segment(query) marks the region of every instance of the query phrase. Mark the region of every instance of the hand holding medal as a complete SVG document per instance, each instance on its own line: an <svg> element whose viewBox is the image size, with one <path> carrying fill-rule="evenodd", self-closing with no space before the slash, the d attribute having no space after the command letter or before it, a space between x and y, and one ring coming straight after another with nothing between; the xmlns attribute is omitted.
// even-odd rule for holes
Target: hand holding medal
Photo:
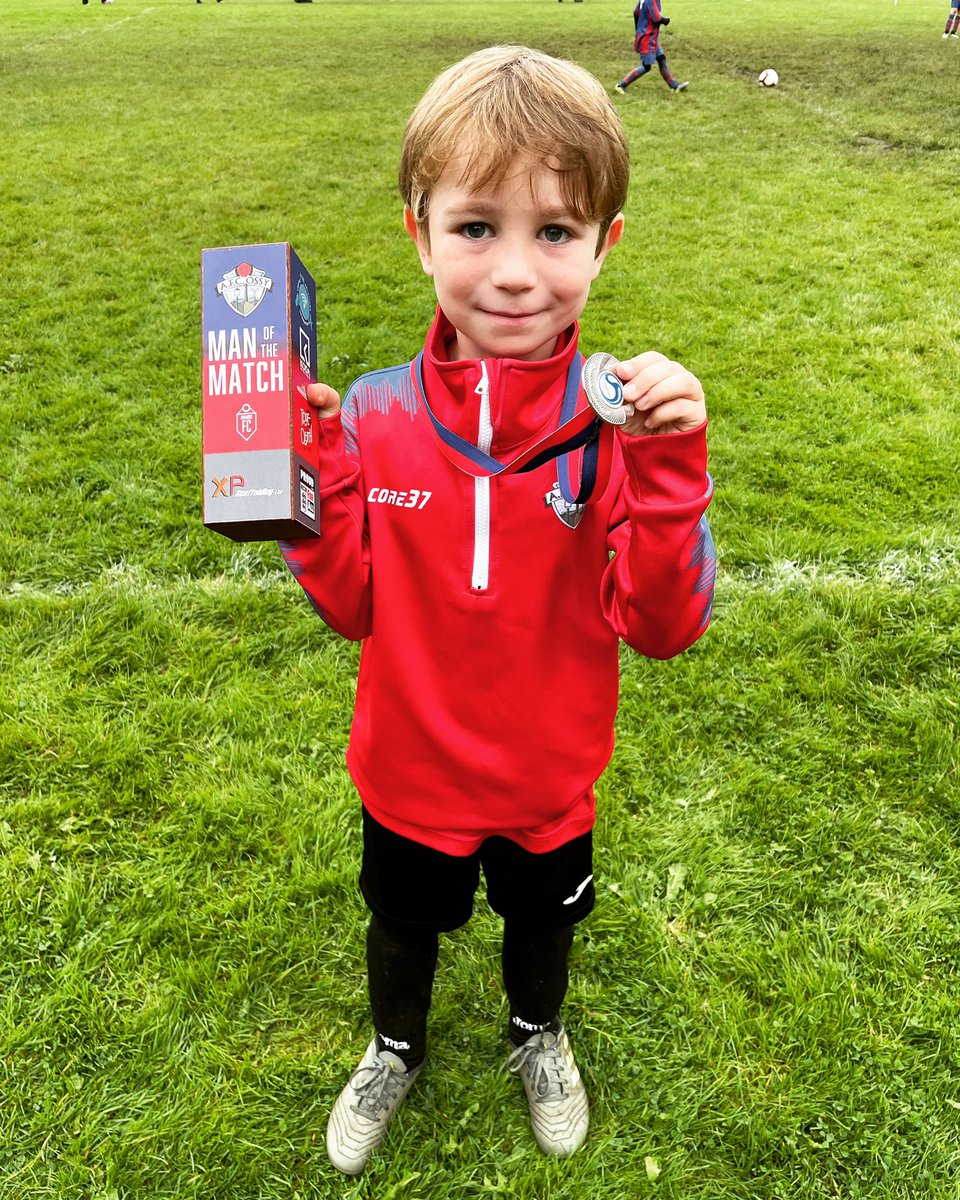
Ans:
<svg viewBox="0 0 960 1200"><path fill-rule="evenodd" d="M614 355L602 353L591 355L584 363L582 381L584 393L592 409L606 422L617 426L626 434L640 436L689 431L701 425L706 417L703 388L698 379L681 365L653 350L620 363Z"/></svg>

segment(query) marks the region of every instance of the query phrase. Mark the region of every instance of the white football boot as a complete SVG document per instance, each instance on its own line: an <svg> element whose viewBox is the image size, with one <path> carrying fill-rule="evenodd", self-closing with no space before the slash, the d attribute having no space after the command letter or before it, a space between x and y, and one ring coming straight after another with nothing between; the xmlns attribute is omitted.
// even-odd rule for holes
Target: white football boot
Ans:
<svg viewBox="0 0 960 1200"><path fill-rule="evenodd" d="M588 1099L565 1031L561 1025L559 1033L548 1031L534 1035L510 1055L507 1065L510 1071L520 1076L528 1099L531 1124L537 1142L543 1152L550 1155L565 1156L574 1153L586 1139L589 1122Z"/></svg>
<svg viewBox="0 0 960 1200"><path fill-rule="evenodd" d="M383 1140L390 1122L422 1068L422 1064L408 1072L402 1060L388 1051L378 1052L375 1038L367 1048L363 1058L335 1103L327 1124L327 1153L334 1166L348 1175L356 1175L362 1172L371 1155Z"/></svg>

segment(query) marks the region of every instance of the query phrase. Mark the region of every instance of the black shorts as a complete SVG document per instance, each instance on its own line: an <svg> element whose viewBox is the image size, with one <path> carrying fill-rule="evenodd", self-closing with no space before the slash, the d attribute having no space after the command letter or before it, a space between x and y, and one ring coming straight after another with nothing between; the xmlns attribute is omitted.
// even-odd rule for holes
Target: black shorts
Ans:
<svg viewBox="0 0 960 1200"><path fill-rule="evenodd" d="M465 924L470 918L482 868L491 909L510 922L550 929L569 927L586 917L595 904L592 858L592 833L584 834L553 850L538 855L499 835L486 839L475 853L464 857L449 855L392 832L376 820L363 808L363 855L359 886L370 911L385 920L438 932L449 932Z"/></svg>

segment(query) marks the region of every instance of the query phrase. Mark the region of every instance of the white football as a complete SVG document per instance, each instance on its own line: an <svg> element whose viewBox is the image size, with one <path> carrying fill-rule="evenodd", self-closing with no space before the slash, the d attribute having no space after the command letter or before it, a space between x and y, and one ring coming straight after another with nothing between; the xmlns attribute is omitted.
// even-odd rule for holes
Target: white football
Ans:
<svg viewBox="0 0 960 1200"><path fill-rule="evenodd" d="M776 87L779 82L779 76L776 70L769 68L762 71L758 78L758 83L764 87Z"/></svg>

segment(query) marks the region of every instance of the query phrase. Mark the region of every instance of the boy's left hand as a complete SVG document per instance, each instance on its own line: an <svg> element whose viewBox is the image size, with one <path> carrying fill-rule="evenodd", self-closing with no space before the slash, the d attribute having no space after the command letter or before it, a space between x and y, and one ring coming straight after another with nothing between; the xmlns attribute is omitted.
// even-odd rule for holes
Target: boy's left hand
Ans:
<svg viewBox="0 0 960 1200"><path fill-rule="evenodd" d="M680 364L655 351L649 351L616 365L613 369L624 385L624 398L635 405L636 413L619 427L624 433L635 436L647 436L693 430L706 420L704 392L699 380Z"/></svg>

